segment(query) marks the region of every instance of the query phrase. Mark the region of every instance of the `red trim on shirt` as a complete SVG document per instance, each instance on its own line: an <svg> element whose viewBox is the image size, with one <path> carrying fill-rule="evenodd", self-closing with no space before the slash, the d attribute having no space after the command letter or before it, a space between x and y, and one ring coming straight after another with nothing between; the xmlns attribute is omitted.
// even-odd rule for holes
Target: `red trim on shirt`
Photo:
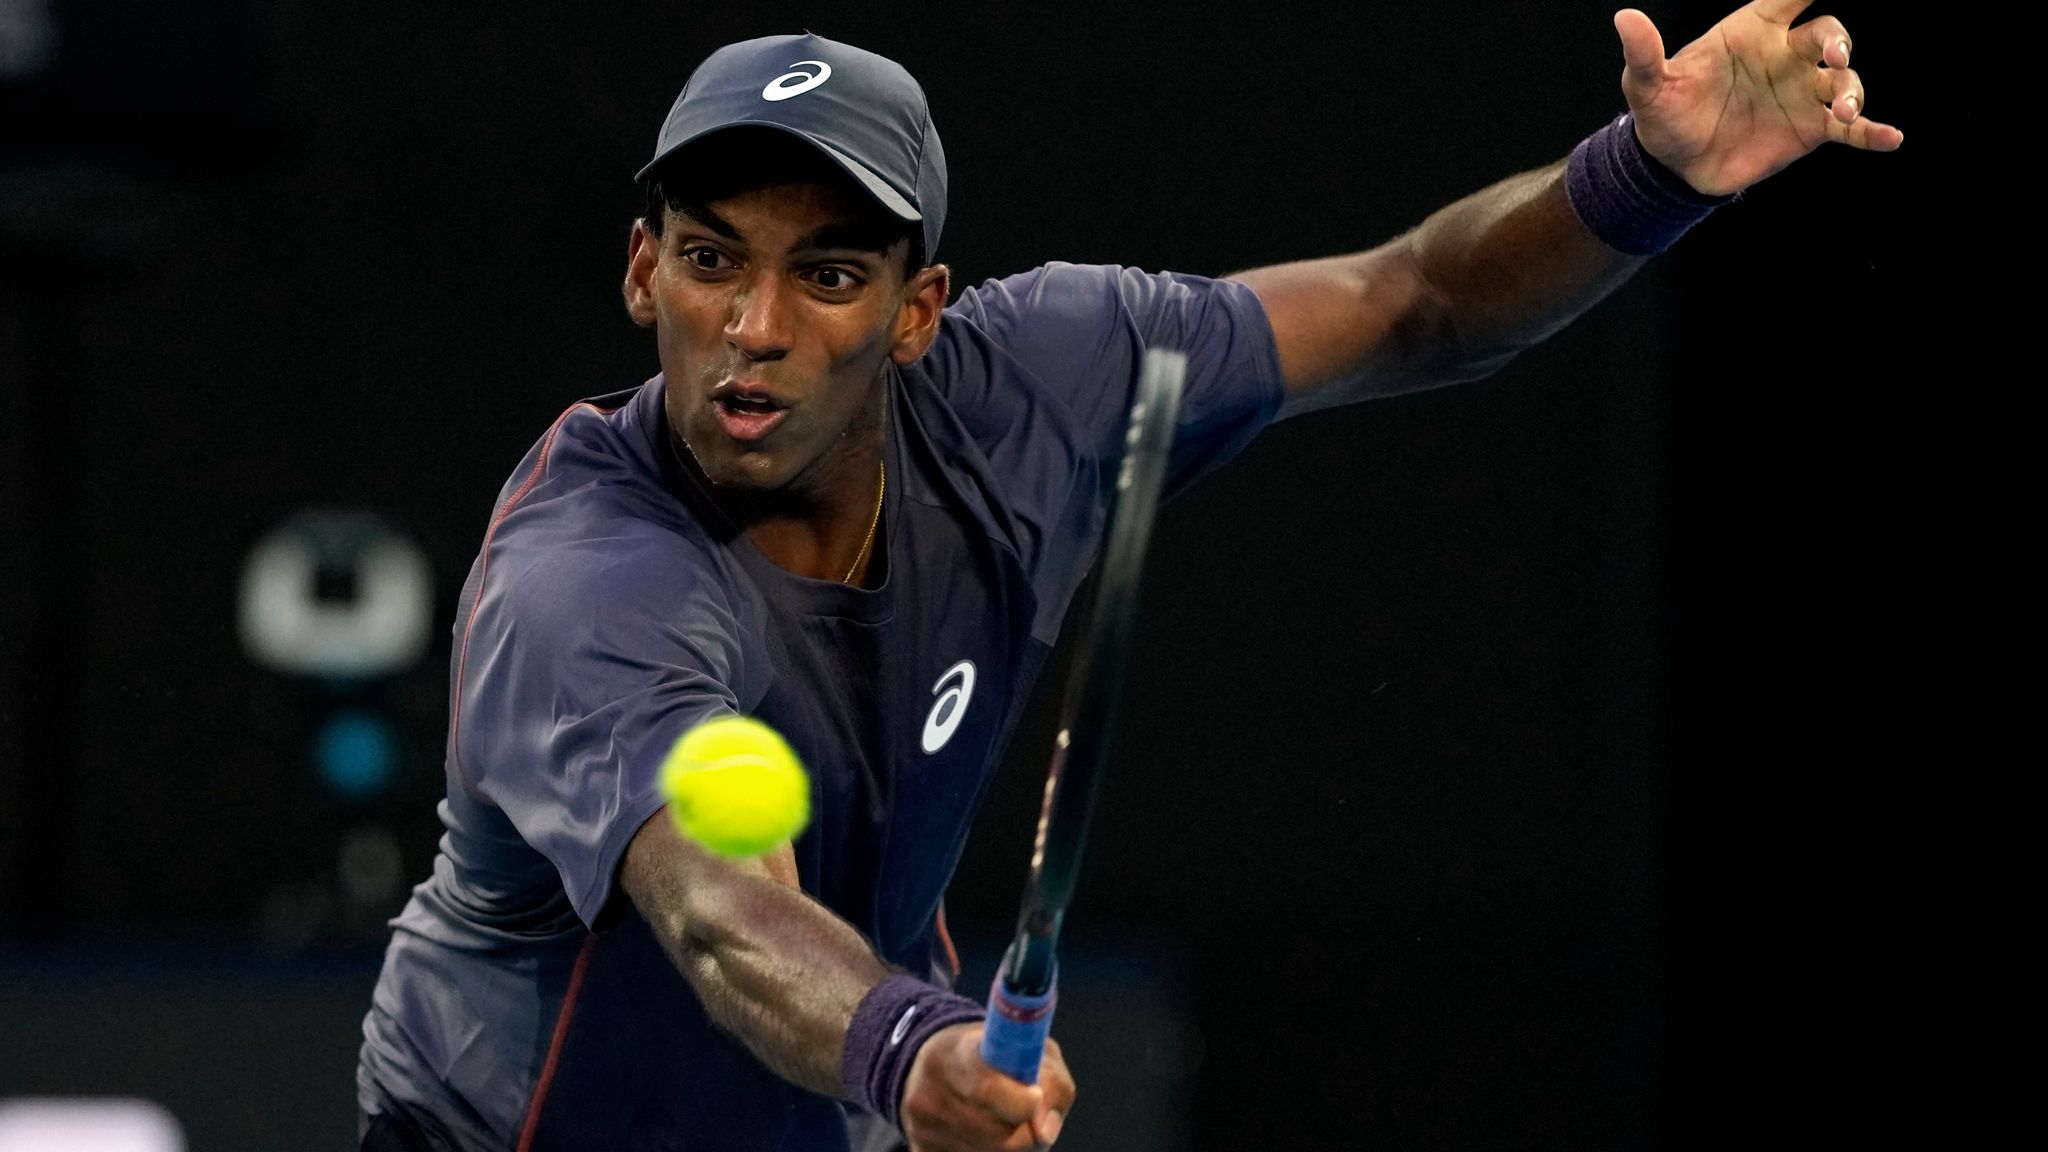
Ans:
<svg viewBox="0 0 2048 1152"><path fill-rule="evenodd" d="M488 572L490 544L497 529L544 475L553 441L565 420L579 408L588 408L604 416L617 409L602 409L580 400L561 413L543 438L536 464L527 477L496 513L487 529L481 550L482 562L478 577L476 594L465 623L452 696L449 755L465 788L474 793L474 786L461 761L459 739L461 716L462 690L465 680L469 640L483 595Z"/></svg>
<svg viewBox="0 0 2048 1152"><path fill-rule="evenodd" d="M962 973L962 966L956 949L947 927L943 902L937 908L936 923L938 937L944 948L953 978L956 982Z"/></svg>
<svg viewBox="0 0 2048 1152"><path fill-rule="evenodd" d="M556 1072L580 992L598 937L593 933L587 937L577 956L552 1036L549 1048L524 1121L517 1146L517 1152L530 1152L541 1109Z"/></svg>

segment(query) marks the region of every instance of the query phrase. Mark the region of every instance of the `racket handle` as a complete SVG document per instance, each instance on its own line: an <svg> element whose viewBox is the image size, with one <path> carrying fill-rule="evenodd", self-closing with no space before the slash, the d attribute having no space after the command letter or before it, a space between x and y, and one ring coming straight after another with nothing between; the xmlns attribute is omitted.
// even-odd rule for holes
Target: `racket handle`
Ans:
<svg viewBox="0 0 2048 1152"><path fill-rule="evenodd" d="M1036 1083L1057 1000L1056 973L1053 983L1040 995L1028 996L1007 987L1003 974L999 970L990 993L981 1048L982 1059L990 1066L1024 1084Z"/></svg>

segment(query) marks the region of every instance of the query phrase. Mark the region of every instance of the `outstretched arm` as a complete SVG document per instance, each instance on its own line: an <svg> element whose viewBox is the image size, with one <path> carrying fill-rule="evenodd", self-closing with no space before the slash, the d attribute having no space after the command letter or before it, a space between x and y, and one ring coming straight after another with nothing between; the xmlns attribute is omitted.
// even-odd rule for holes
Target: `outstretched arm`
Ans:
<svg viewBox="0 0 2048 1152"><path fill-rule="evenodd" d="M1630 276L1644 259L1622 254L1599 241L1574 214L1564 191L1563 162L1505 180L1439 210L1405 235L1365 252L1256 269L1235 275L1258 294L1274 332L1288 396L1283 415L1483 378L1587 309Z"/></svg>
<svg viewBox="0 0 2048 1152"><path fill-rule="evenodd" d="M679 836L665 809L638 830L621 865L620 882L715 1023L739 1039L775 1073L815 1093L847 1098L846 1062L857 1016L876 1007L870 996L888 993L893 972L858 930L800 890L794 855L787 844L763 858L735 861L712 855ZM874 1076L897 1099L869 1100L902 1127L913 1149L991 1149L1050 1144L1076 1094L1057 1044L1051 1045L1039 1084L1024 1086L992 1070L979 1059L980 1007L961 1000L963 1021L933 1031L915 1024L947 1019L948 1004L929 994L888 1000L883 1026L896 1025L886 1044L904 1066ZM860 1036L853 1036L853 1059L859 1059Z"/></svg>
<svg viewBox="0 0 2048 1152"><path fill-rule="evenodd" d="M1753 184L1829 140L1883 152L1899 147L1903 133L1862 116L1866 92L1849 63L1849 33L1833 16L1791 25L1811 0L1754 0L1669 59L1657 30L1646 14L1627 8L1614 17L1625 61L1621 84L1631 115L1588 141L1572 159L1515 176L1438 211L1413 230L1367 252L1252 270L1236 275L1259 295L1276 335L1292 413L1483 377L1573 319L1625 280L1653 252L1718 199Z"/></svg>

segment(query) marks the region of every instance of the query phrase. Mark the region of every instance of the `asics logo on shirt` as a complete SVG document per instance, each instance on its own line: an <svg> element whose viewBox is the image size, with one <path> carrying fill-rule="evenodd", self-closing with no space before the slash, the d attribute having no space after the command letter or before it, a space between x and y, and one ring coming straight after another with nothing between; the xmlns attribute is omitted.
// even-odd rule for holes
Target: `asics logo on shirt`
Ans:
<svg viewBox="0 0 2048 1152"><path fill-rule="evenodd" d="M921 745L926 754L936 753L949 741L965 715L975 683L975 666L971 661L962 660L947 670L934 685L933 692L938 698L924 724Z"/></svg>
<svg viewBox="0 0 2048 1152"><path fill-rule="evenodd" d="M830 65L824 61L808 60L796 62L790 66L792 70L777 77L765 86L761 94L763 99L773 102L786 100L822 85L833 74ZM817 70L813 72L801 71L807 66L814 66Z"/></svg>

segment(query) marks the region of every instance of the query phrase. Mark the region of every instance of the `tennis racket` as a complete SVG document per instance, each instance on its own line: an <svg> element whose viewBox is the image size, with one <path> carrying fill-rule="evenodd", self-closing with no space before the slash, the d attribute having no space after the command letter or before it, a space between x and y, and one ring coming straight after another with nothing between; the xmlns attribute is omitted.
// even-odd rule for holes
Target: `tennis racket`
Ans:
<svg viewBox="0 0 2048 1152"><path fill-rule="evenodd" d="M1019 923L991 989L980 1054L988 1064L1021 1082L1035 1084L1056 1003L1056 949L1064 915L1074 893L1100 779L1107 761L1136 614L1140 576L1171 449L1186 369L1183 353L1150 349L1143 358L1086 629L1069 671Z"/></svg>

